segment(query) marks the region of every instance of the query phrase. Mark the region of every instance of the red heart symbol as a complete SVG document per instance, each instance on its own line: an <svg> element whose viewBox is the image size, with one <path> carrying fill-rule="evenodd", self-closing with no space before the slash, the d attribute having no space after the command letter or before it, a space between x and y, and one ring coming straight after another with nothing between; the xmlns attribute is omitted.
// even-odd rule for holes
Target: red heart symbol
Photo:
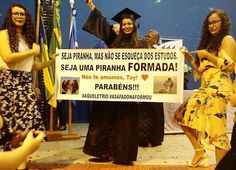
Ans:
<svg viewBox="0 0 236 170"><path fill-rule="evenodd" d="M141 76L144 81L148 78L148 74L142 74L142 76Z"/></svg>

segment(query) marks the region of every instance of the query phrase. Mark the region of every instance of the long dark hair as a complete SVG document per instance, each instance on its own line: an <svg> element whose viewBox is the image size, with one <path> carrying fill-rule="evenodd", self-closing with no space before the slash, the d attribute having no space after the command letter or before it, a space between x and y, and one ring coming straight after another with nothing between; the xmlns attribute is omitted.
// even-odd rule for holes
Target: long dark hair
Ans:
<svg viewBox="0 0 236 170"><path fill-rule="evenodd" d="M134 17L132 14L123 14L122 17L120 24L120 31L116 38L112 44L111 47L114 48L138 48L139 44L138 41L137 28ZM122 20L124 19L131 19L131 20L133 24L133 29L132 33L128 35L123 32L122 27ZM125 46L122 45L124 41L129 41L128 47L126 43Z"/></svg>
<svg viewBox="0 0 236 170"><path fill-rule="evenodd" d="M10 46L12 52L16 52L18 51L19 39L17 36L16 27L12 20L12 8L15 7L19 7L23 9L24 9L26 15L26 19L25 23L23 27L23 33L22 33L26 39L25 40L28 45L29 48L32 48L33 43L35 40L35 36L34 31L35 33L32 17L28 10L27 10L25 6L20 3L13 3L9 8L7 12L6 16L2 25L1 31L2 30L7 29L8 31L9 36Z"/></svg>
<svg viewBox="0 0 236 170"><path fill-rule="evenodd" d="M72 85L72 94L74 94L79 88L79 87L78 83L76 79L74 79Z"/></svg>
<svg viewBox="0 0 236 170"><path fill-rule="evenodd" d="M220 9L215 9L208 14L205 19L202 28L202 33L200 42L198 48L199 50L204 49L205 49L209 52L216 52L218 53L222 41L225 36L230 34L231 24L230 18L229 17L226 12ZM221 21L221 28L219 32L216 36L214 36L210 33L208 25L209 25L208 20L209 17L215 13L220 17ZM199 57L197 56L195 61L198 66L200 65Z"/></svg>

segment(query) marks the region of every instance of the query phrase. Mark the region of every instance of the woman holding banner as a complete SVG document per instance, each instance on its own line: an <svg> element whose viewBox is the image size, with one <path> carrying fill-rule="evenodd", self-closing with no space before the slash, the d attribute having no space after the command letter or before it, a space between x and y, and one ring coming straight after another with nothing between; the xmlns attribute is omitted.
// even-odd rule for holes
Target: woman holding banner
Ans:
<svg viewBox="0 0 236 170"><path fill-rule="evenodd" d="M192 65L194 69L194 78L196 79L201 77L201 85L198 91L194 92L188 101L183 104L176 112L175 119L181 127L193 146L195 154L192 160L188 165L194 167L201 165L199 164L204 163L205 167L209 165L208 158L205 149L215 149L216 165L220 161L230 147L228 137L226 131L226 114L227 104L233 92L233 84L230 75L232 73L234 66L234 61L236 58L236 47L234 38L229 34L231 25L229 17L223 10L215 9L209 13L206 17L202 27L202 34L198 50L190 53L185 47L182 50L186 57ZM196 53L196 59L191 55Z"/></svg>
<svg viewBox="0 0 236 170"><path fill-rule="evenodd" d="M130 164L137 159L138 143L138 118L139 104L135 102L95 102L92 108L92 115L84 148L84 153L100 158L103 161L114 161L114 163L123 164ZM135 23L135 20L140 17L137 13L127 8L123 10L113 17L112 19L120 24L120 31L118 36L113 29L113 26L109 24L99 10L95 8L95 6L91 0L85 0L91 11L90 15L83 28L86 31L96 36L102 40L111 48L137 48L144 47L143 41L139 40L137 34L137 27Z"/></svg>

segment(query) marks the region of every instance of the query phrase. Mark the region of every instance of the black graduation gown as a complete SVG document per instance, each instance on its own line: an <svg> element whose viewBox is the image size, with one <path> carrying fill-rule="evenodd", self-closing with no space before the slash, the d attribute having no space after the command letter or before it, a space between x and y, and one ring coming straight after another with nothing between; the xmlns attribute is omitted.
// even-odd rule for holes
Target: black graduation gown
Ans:
<svg viewBox="0 0 236 170"><path fill-rule="evenodd" d="M164 140L164 110L163 103L158 102L143 102L141 103L140 104L140 110L138 127L139 131L139 146L145 147L149 146L150 143L153 147L161 145ZM147 44L146 43L145 47L148 48Z"/></svg>
<svg viewBox="0 0 236 170"><path fill-rule="evenodd" d="M139 124L138 122L139 130L139 146L147 147L150 143L152 147L156 146L161 145L164 139L164 112L163 103L145 102L141 102L140 105Z"/></svg>
<svg viewBox="0 0 236 170"><path fill-rule="evenodd" d="M84 152L89 155L106 159L111 159L116 162L125 163L129 163L137 160L138 144L138 118L139 104L136 102L104 102L93 102L92 110L91 112L88 132L83 150ZM112 29L112 25L110 25L98 10L94 9L91 13L83 27L84 30L96 36L102 40L110 47L112 43L115 39L116 35ZM120 43L118 48L129 47L129 40Z"/></svg>

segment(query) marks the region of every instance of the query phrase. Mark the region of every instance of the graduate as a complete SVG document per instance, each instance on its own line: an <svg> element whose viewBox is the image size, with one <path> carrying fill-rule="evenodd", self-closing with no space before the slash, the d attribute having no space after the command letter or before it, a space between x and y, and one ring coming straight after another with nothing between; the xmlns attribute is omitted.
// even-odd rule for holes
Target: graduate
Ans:
<svg viewBox="0 0 236 170"><path fill-rule="evenodd" d="M100 159L103 161L114 161L114 163L123 164L130 164L137 159L138 145L138 120L139 104L136 102L108 102L102 101L100 102L96 102L92 109L92 118L91 116L88 132L83 151L87 154ZM136 20L141 16L129 8L125 8L111 19L120 24L119 35L113 30L113 25L109 23L99 10L95 6L92 0L85 0L88 6L92 10L86 22L83 27L84 30L94 35L105 42L109 48L144 48L144 42L138 38Z"/></svg>

